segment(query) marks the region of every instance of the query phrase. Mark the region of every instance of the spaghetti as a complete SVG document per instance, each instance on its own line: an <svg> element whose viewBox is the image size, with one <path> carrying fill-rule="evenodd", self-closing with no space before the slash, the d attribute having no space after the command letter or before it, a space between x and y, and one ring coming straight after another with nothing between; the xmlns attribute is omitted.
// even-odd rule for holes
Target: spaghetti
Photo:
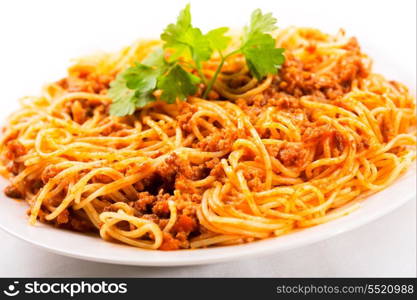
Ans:
<svg viewBox="0 0 417 300"><path fill-rule="evenodd" d="M157 101L127 117L109 116L109 106L112 101L107 95L109 84L118 73L145 57L160 41L141 41L116 53L83 58L70 68L66 78L46 86L41 97L26 97L21 100L21 109L10 116L1 141L1 173L11 181L5 192L10 197L25 199L29 205L30 224L37 220L73 230L98 232L103 239L116 241L140 248L170 250L242 243L282 235L295 229L321 224L348 213L357 207L357 200L386 188L412 164L416 156L415 101L404 85L371 72L371 61L360 49L355 38L346 37L343 31L334 36L312 29L290 27L277 32L276 44L285 49L286 62L276 76L271 75L260 81L250 75L241 55L235 55L227 59L207 101L201 98L203 87L185 102L178 101L174 104ZM203 66L204 76L211 78L219 63L219 58L214 57Z"/></svg>

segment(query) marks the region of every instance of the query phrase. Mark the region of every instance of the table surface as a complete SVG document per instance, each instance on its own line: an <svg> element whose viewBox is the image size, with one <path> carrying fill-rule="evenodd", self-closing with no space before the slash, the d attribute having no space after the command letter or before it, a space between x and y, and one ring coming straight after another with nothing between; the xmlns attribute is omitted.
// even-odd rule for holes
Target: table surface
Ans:
<svg viewBox="0 0 417 300"><path fill-rule="evenodd" d="M416 277L416 198L387 215L371 223L349 232L308 246L272 255L240 260L227 263L208 265L180 267L139 267L114 265L83 261L54 254L38 248L0 231L1 250L0 263L0 277L135 277L310 277Z"/></svg>

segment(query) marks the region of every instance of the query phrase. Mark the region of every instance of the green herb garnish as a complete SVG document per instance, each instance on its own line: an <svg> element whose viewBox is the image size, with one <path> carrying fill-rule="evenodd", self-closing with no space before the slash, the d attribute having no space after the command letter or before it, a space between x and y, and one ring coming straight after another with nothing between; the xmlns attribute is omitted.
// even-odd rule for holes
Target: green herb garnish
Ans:
<svg viewBox="0 0 417 300"><path fill-rule="evenodd" d="M276 20L271 13L263 14L260 9L255 10L251 16L250 24L245 27L239 48L227 54L223 53L229 46L231 38L226 35L230 28L223 27L212 30L205 34L198 28L192 26L190 8L189 4L180 13L175 24L169 24L161 35L161 40L164 41L163 49L159 48L150 54L147 58L122 72L116 78L111 84L107 95L114 100L109 110L111 115L122 116L132 114L138 108L142 107L155 100L153 93L156 89L161 90L160 99L169 103L174 103L176 99L185 100L188 96L196 93L198 84L203 82L205 86L203 98L206 98L213 86L226 60L231 56L240 53L244 56L251 74L259 80L270 74L276 74L280 65L284 63L283 49L275 47L275 39L268 33L276 29ZM222 57L219 65L209 82L205 77L202 70L202 63L209 60L215 51ZM171 54L167 60L164 55L164 49L169 49Z"/></svg>

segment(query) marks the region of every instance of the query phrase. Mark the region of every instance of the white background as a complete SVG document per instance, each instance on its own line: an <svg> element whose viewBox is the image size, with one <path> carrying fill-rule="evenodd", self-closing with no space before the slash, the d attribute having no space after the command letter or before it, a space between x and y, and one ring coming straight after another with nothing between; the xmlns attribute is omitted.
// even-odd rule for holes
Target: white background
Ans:
<svg viewBox="0 0 417 300"><path fill-rule="evenodd" d="M246 23L251 11L258 7L273 12L281 26L293 25L315 27L333 34L342 26L349 35L357 36L365 51L375 59L375 69L390 78L405 81L415 92L416 78L416 0L379 1L373 0L293 1L284 0L266 1L227 1L223 0L197 1L122 1L44 1L0 1L0 120L16 107L16 99L28 93L37 93L41 84L63 77L71 58L102 50L108 51L115 50L141 37L157 37L167 23L174 21L178 12L187 2L191 2L194 24L204 29L221 26L240 27ZM36 248L0 232L0 276L233 276L272 276L276 277L331 276L416 276L416 199L392 213L372 223L340 236L309 246L274 255L215 265L177 268L147 268L116 266L86 262L59 256ZM0 201L8 200L0 195Z"/></svg>

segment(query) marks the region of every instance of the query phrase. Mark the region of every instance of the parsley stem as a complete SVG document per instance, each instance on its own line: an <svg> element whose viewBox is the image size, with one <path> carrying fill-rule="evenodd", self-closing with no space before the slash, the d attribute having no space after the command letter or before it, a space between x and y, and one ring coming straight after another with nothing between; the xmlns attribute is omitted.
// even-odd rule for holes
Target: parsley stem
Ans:
<svg viewBox="0 0 417 300"><path fill-rule="evenodd" d="M220 71L224 64L225 60L226 59L222 57L221 63L219 65L214 74L212 78L208 84L206 89L203 95L203 99L205 99L212 88L213 85L217 78Z"/></svg>
<svg viewBox="0 0 417 300"><path fill-rule="evenodd" d="M219 53L221 57L221 61L215 72L213 76L209 82L205 91L203 95L203 99L205 99L212 88L227 58L239 52L240 50L241 49L236 49L238 50L233 51L225 56L224 57L220 51Z"/></svg>
<svg viewBox="0 0 417 300"><path fill-rule="evenodd" d="M200 62L197 62L196 65L197 72L199 75L204 84L207 84L207 80L203 72L202 71L202 67Z"/></svg>

